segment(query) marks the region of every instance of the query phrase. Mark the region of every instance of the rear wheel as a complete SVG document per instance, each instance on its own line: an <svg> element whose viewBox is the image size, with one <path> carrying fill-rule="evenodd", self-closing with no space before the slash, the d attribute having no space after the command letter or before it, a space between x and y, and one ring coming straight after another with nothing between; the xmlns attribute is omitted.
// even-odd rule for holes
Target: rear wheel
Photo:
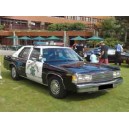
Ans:
<svg viewBox="0 0 129 129"><path fill-rule="evenodd" d="M12 66L11 69L11 75L12 79L17 80L21 79L20 78L15 66Z"/></svg>
<svg viewBox="0 0 129 129"><path fill-rule="evenodd" d="M66 91L63 84L61 79L58 77L53 77L49 79L49 89L50 93L53 97L58 98L60 99L65 97L66 95Z"/></svg>

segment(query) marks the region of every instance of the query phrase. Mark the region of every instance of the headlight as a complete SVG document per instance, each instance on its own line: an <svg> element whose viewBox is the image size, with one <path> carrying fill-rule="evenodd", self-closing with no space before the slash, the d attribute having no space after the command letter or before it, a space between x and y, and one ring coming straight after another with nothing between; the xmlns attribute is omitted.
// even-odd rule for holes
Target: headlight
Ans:
<svg viewBox="0 0 129 129"><path fill-rule="evenodd" d="M113 73L113 77L116 78L121 76L120 71L114 71Z"/></svg>
<svg viewBox="0 0 129 129"><path fill-rule="evenodd" d="M72 75L72 81L73 83L77 83L77 76L76 75Z"/></svg>
<svg viewBox="0 0 129 129"><path fill-rule="evenodd" d="M82 74L77 74L72 76L72 81L73 83L77 83L90 82L92 79L92 75Z"/></svg>

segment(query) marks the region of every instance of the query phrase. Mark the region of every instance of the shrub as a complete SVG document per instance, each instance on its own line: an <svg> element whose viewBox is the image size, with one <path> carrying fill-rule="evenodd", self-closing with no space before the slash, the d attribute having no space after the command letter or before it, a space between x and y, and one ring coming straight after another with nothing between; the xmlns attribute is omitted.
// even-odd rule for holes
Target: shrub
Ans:
<svg viewBox="0 0 129 129"><path fill-rule="evenodd" d="M84 30L86 26L84 25L86 24L80 23L62 23L58 24L52 24L48 26L48 30L53 31L62 31L75 30Z"/></svg>
<svg viewBox="0 0 129 129"><path fill-rule="evenodd" d="M105 44L111 47L113 47L118 43L123 43L121 41L115 38L106 38L105 40Z"/></svg>
<svg viewBox="0 0 129 129"><path fill-rule="evenodd" d="M0 30L3 30L4 29L4 25L1 25L0 23Z"/></svg>

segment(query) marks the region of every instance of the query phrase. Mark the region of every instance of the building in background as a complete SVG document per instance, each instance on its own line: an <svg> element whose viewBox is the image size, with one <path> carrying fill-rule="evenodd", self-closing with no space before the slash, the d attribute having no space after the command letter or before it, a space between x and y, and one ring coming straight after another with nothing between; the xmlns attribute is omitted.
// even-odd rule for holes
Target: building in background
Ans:
<svg viewBox="0 0 129 129"><path fill-rule="evenodd" d="M48 25L55 23L74 23L79 22L85 24L86 24L87 28L86 28L82 31L68 31L65 33L67 36L67 41L72 37L79 36L77 35L82 36L86 38L92 36L92 35L96 35L99 34L95 32L95 26L97 26L106 18L110 18L110 16L0 16L0 24L3 25L4 25L4 30L0 31L0 44L9 45L13 45L13 44L12 40L6 38L7 36L11 36L15 33L18 37L23 36L31 36L29 37L41 36L46 37L54 35L55 36L64 37L64 31L56 31L50 32L52 31L47 31ZM22 40L21 42L20 40L18 44L22 44ZM33 41L29 41L30 45L32 42Z"/></svg>

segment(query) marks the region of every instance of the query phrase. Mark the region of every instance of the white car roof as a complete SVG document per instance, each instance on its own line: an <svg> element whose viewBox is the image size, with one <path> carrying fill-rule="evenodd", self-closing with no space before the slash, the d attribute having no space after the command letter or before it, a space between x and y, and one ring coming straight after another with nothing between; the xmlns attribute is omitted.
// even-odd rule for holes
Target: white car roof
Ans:
<svg viewBox="0 0 129 129"><path fill-rule="evenodd" d="M35 46L31 45L27 45L22 47L28 47L41 48L69 48L71 47L67 47L55 46Z"/></svg>
<svg viewBox="0 0 129 129"><path fill-rule="evenodd" d="M20 53L22 49L29 47L34 48L43 48L41 49L50 48L59 48L64 49L65 48L72 49L70 47L66 47L56 46L37 46L31 45L27 45L22 47L11 56L16 57L17 57L19 53Z"/></svg>

